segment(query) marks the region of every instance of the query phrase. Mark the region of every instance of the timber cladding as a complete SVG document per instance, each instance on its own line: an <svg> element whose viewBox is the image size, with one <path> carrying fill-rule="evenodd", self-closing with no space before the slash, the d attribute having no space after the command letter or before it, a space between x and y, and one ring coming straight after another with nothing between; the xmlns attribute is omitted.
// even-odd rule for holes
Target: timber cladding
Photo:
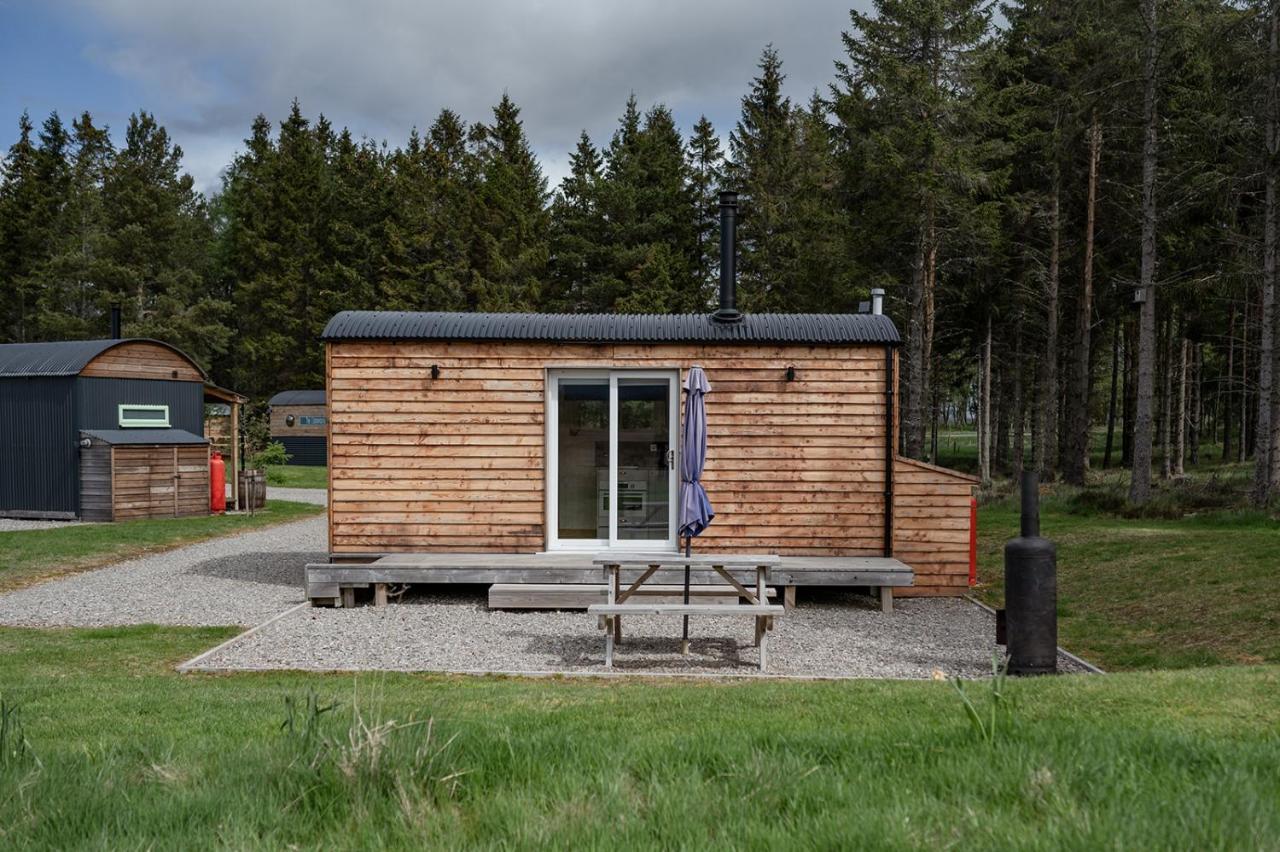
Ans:
<svg viewBox="0 0 1280 852"><path fill-rule="evenodd" d="M209 514L209 447L203 444L181 445L110 445L94 438L80 453L81 517L88 521L115 521L145 518L168 518Z"/></svg>
<svg viewBox="0 0 1280 852"><path fill-rule="evenodd" d="M166 346L146 341L125 341L108 349L93 359L83 368L80 375L90 377L175 380L203 383L204 377L193 363L180 353Z"/></svg>
<svg viewBox="0 0 1280 852"><path fill-rule="evenodd" d="M718 516L698 540L702 551L767 551L799 556L881 556L884 551L886 377L884 345L861 345L588 344L334 341L327 345L327 387L330 422L330 550L334 555L400 552L538 552L546 547L546 378L550 368L704 369L713 389L707 397L708 455L703 480ZM896 460L895 489L894 548L917 572L918 593L963 593L967 576L970 477L936 468L920 470ZM963 520L963 530L929 524L933 513ZM951 538L963 536L963 553L955 560ZM795 367L795 381L786 381L787 367ZM440 366L440 377L431 379L432 364Z"/></svg>
<svg viewBox="0 0 1280 852"><path fill-rule="evenodd" d="M325 437L327 429L323 419L326 415L326 405L273 405L270 410L270 432L273 438L283 438L295 436ZM321 418L320 422L304 424L301 419L303 416ZM290 414L295 418L292 427L287 422L287 418Z"/></svg>

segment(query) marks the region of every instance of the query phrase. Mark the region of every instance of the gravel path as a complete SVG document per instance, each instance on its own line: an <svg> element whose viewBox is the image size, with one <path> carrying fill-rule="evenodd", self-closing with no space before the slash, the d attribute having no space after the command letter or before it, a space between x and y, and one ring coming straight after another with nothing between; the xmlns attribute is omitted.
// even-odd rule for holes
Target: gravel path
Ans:
<svg viewBox="0 0 1280 852"><path fill-rule="evenodd" d="M33 520L0 518L0 533L22 531L37 530L77 525L80 521L66 520Z"/></svg>
<svg viewBox="0 0 1280 852"><path fill-rule="evenodd" d="M150 623L170 625L256 625L302 600L303 566L309 561L324 561L326 548L326 520L323 516L238 535L219 538L52 581L0 596L0 624L15 626L69 626L86 627Z"/></svg>
<svg viewBox="0 0 1280 852"><path fill-rule="evenodd" d="M292 488L268 486L267 493L268 500L280 500L307 503L318 505L327 505L327 489Z"/></svg>
<svg viewBox="0 0 1280 852"><path fill-rule="evenodd" d="M487 610L483 588L460 588L422 594L385 608L302 609L201 660L199 668L256 670L267 669L603 673L603 635L585 612L532 611L504 612ZM800 606L777 621L769 647L772 676L930 678L935 670L968 677L990 675L995 623L989 613L962 599L914 599L897 601L894 614L885 616L869 598L846 593L801 590ZM691 619L691 655L684 659L678 652L680 621L676 617L636 616L624 620L624 640L615 657L616 673L757 675L758 651L753 645L753 623L750 618ZM1063 657L1063 671L1081 670Z"/></svg>

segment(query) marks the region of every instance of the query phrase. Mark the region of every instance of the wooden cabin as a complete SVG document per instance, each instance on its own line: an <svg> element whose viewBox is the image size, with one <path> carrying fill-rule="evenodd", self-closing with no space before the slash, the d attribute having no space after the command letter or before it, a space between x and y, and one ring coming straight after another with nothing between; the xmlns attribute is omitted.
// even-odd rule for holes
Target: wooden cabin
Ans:
<svg viewBox="0 0 1280 852"><path fill-rule="evenodd" d="M882 290L863 313L834 315L742 314L736 309L733 235L736 196L722 193L721 305L714 313L690 315L587 315L340 312L324 331L329 441L329 564L307 566L307 593L313 601L351 603L356 588L396 583L601 584L601 574L592 557L602 551L676 553L683 380L691 366L702 366L712 387L706 398L707 458L702 480L716 513L713 523L692 543L695 553L777 554L782 560L768 581L789 591L800 585L875 587L889 608L892 588L914 595L958 595L967 590L972 554L972 476L897 456L898 329L881 310Z"/></svg>
<svg viewBox="0 0 1280 852"><path fill-rule="evenodd" d="M327 421L326 398L324 390L286 390L273 395L268 402L269 410L269 427L271 440L282 444L289 455L288 465L323 466L327 464Z"/></svg>
<svg viewBox="0 0 1280 852"><path fill-rule="evenodd" d="M585 564L574 556L613 547L675 550L681 386L688 367L702 365L713 390L706 396L708 455L703 482L717 514L712 525L693 543L696 551L772 552L791 559L794 570L778 581L829 585L857 579L858 557L891 557L910 567L914 582L905 594L961 594L967 589L970 564L970 503L974 477L897 456L897 328L883 315L753 315L725 324L710 316L629 316L343 312L325 330L330 446L330 552L333 562L376 562L387 580L447 579L448 572L414 573L412 555L459 555L458 566L484 563L472 554L536 554L549 569L520 575L531 580L599 581L597 574L558 570ZM484 582L507 575L457 571L456 576ZM362 577L355 571L316 577ZM315 598L333 590L318 582Z"/></svg>
<svg viewBox="0 0 1280 852"><path fill-rule="evenodd" d="M208 384L201 368L181 350L160 341L141 339L111 339L0 345L0 517L102 520L208 514L210 501L209 442L204 433L205 403L221 403L236 412L244 397ZM232 416L229 467L238 466L236 416Z"/></svg>

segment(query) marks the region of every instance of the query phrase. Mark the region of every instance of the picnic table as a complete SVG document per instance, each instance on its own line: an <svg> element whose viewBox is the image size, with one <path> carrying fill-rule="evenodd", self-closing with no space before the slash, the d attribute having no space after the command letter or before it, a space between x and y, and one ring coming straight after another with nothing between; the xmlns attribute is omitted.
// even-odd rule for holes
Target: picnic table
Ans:
<svg viewBox="0 0 1280 852"><path fill-rule="evenodd" d="M622 639L622 616L636 614L679 615L684 618L685 629L681 652L687 652L687 626L689 616L751 616L755 622L755 645L760 648L760 671L766 671L768 634L773 628L773 620L784 612L784 606L769 604L768 571L781 563L776 554L702 554L686 556L666 553L622 553L606 552L597 555L592 562L603 569L607 592L606 603L590 605L587 613L597 615L606 634L605 665L612 668L615 644ZM690 594L690 573L692 569L711 573L732 587L740 601L735 604L700 604L691 602L690 597L706 591ZM631 603L631 598L649 595L670 595L670 591L645 589L644 584L661 571L684 570L684 594L682 603ZM625 590L622 585L623 570L641 573ZM754 575L753 589L741 583L734 573Z"/></svg>

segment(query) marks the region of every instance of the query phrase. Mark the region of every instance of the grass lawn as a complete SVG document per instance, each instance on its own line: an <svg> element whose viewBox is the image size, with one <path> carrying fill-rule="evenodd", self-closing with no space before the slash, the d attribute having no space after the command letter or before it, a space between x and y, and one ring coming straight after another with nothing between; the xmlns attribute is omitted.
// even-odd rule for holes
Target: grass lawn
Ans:
<svg viewBox="0 0 1280 852"><path fill-rule="evenodd" d="M289 465L272 465L267 468L268 484L272 486L298 488L326 489L328 485L327 477L328 473L328 467Z"/></svg>
<svg viewBox="0 0 1280 852"><path fill-rule="evenodd" d="M233 533L258 529L323 513L325 507L286 501L270 501L266 508L252 515L218 515L189 518L136 520L113 523L71 525L48 529L0 533L0 591L8 591L41 579L96 567L129 558Z"/></svg>
<svg viewBox="0 0 1280 852"><path fill-rule="evenodd" d="M1058 545L1059 632L1061 645L1108 669L1170 668L1231 663L1280 662L1280 586L1276 563L1280 556L1280 524L1263 513L1219 511L1174 520L1113 518L1099 513L1073 514L1068 500L1052 496L1042 503L1041 530ZM980 509L979 596L996 606L1003 605L1003 543L1018 533L1018 511L1011 498Z"/></svg>
<svg viewBox="0 0 1280 852"><path fill-rule="evenodd" d="M15 748L12 734L0 750L0 845L12 848L328 848L501 846L558 848L852 846L887 848L1273 848L1280 845L1280 667L1262 666L1019 681L1005 687L1010 709L991 743L976 734L950 684L933 682L714 683L289 674L181 677L169 667L230 634L224 630L142 628L84 631L0 630L0 678L6 702L16 705L29 750ZM434 719L433 724L387 731L378 722ZM349 735L355 706L372 733ZM314 716L305 710L311 691L331 711ZM985 710L987 685L976 682L968 690ZM285 725L287 699L295 705L292 726Z"/></svg>

